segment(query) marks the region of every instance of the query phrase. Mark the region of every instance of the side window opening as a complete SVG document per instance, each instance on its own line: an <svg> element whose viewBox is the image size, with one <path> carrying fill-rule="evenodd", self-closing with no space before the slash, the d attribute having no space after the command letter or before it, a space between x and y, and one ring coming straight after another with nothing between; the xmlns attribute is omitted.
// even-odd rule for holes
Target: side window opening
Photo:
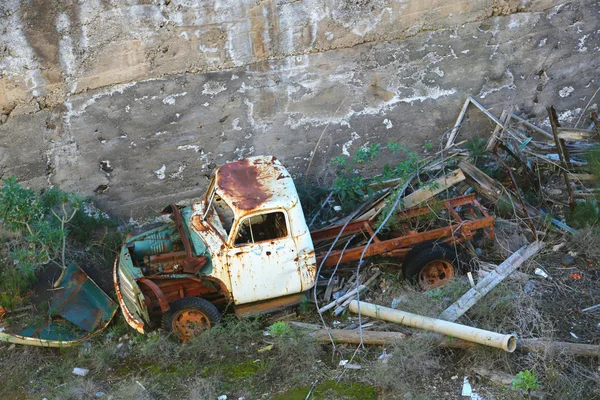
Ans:
<svg viewBox="0 0 600 400"><path fill-rule="evenodd" d="M247 244L282 238L288 236L288 228L284 212L278 211L280 212L275 212L253 216L245 219L240 223L234 244L237 246Z"/></svg>
<svg viewBox="0 0 600 400"><path fill-rule="evenodd" d="M231 229L234 219L234 214L232 210L219 196L215 194L214 196L213 203L212 203L223 227L229 236Z"/></svg>

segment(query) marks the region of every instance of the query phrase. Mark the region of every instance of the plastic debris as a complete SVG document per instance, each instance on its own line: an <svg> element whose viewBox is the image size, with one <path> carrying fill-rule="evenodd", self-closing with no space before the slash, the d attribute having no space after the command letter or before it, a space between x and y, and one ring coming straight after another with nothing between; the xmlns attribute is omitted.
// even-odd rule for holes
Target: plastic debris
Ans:
<svg viewBox="0 0 600 400"><path fill-rule="evenodd" d="M86 376L89 372L89 370L88 369L75 367L72 372L74 375L81 376Z"/></svg>
<svg viewBox="0 0 600 400"><path fill-rule="evenodd" d="M542 277L547 279L552 280L552 276L551 278L547 273L547 272L540 268L536 268L534 272L535 272L535 274Z"/></svg>

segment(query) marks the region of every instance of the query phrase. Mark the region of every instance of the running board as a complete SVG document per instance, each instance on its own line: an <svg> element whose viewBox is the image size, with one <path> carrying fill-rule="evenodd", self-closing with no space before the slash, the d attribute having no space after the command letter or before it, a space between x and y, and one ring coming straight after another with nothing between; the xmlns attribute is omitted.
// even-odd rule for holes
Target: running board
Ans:
<svg viewBox="0 0 600 400"><path fill-rule="evenodd" d="M258 302L243 304L234 306L234 310L235 314L241 317L246 317L260 314L264 314L282 310L295 305L300 304L305 297L305 292Z"/></svg>

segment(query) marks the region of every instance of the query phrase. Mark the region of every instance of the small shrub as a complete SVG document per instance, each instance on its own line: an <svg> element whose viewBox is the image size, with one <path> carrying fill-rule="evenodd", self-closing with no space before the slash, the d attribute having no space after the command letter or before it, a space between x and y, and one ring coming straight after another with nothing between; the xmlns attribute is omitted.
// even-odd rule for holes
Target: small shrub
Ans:
<svg viewBox="0 0 600 400"><path fill-rule="evenodd" d="M524 391L528 393L533 390L537 389L539 385L537 377L535 371L525 370L520 372L513 378L512 385L512 390L519 390Z"/></svg>
<svg viewBox="0 0 600 400"><path fill-rule="evenodd" d="M286 322L280 321L278 321L269 326L268 331L271 335L276 336L287 335L291 333L291 330L289 326Z"/></svg>
<svg viewBox="0 0 600 400"><path fill-rule="evenodd" d="M600 222L600 206L596 199L592 199L582 202L577 202L573 211L571 214L569 221L571 224L578 228L585 228L585 227L598 225Z"/></svg>
<svg viewBox="0 0 600 400"><path fill-rule="evenodd" d="M474 136L466 144L465 142L465 147L468 151L471 158L476 165L480 165L483 160L489 155L489 151L486 148L487 144L487 140L480 137Z"/></svg>

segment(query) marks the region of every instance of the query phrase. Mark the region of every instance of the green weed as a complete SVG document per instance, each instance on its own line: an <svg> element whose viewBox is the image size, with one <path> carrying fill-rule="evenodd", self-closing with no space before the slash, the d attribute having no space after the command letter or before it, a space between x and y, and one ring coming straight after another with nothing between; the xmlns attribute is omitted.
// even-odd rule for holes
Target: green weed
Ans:
<svg viewBox="0 0 600 400"><path fill-rule="evenodd" d="M513 378L512 385L512 390L520 390L528 393L533 390L537 389L539 385L537 377L535 371L525 370L520 372Z"/></svg>

